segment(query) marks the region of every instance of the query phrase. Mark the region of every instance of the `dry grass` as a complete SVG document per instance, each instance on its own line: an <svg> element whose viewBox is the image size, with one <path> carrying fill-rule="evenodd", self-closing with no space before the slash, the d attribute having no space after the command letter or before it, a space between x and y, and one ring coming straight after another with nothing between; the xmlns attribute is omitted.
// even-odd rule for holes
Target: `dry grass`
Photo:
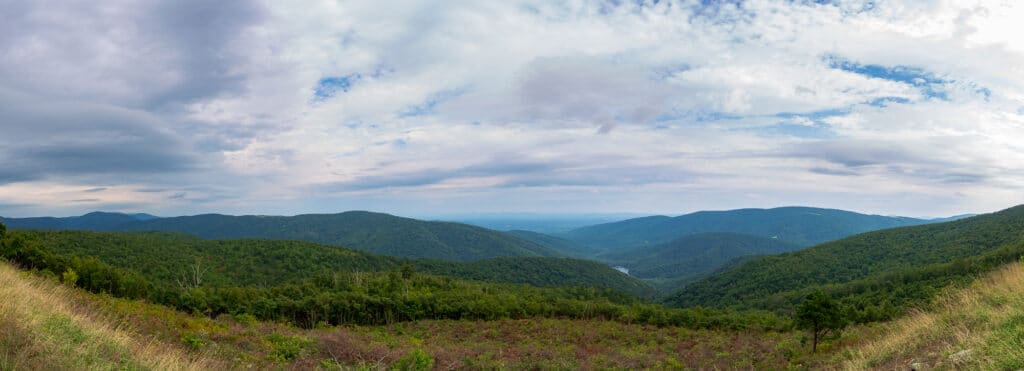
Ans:
<svg viewBox="0 0 1024 371"><path fill-rule="evenodd" d="M882 336L853 350L851 359L842 364L844 369L909 369L913 363L928 369L1019 369L1024 367L1024 265L1012 264L998 270L979 280L966 289L949 291L938 298L934 311L913 313L886 325Z"/></svg>
<svg viewBox="0 0 1024 371"><path fill-rule="evenodd" d="M418 350L432 357L434 370L517 369L719 369L723 370L748 369L785 369L804 349L799 340L802 333L751 333L648 326L596 320L542 319L530 319L485 321L422 321L398 323L390 326L356 326L321 330L319 346L320 356L337 364L375 369L393 365Z"/></svg>
<svg viewBox="0 0 1024 371"><path fill-rule="evenodd" d="M152 340L97 316L82 304L82 293L44 278L32 276L2 262L0 266L0 347L0 369L134 369L201 370L219 368L223 365L189 354L175 346Z"/></svg>

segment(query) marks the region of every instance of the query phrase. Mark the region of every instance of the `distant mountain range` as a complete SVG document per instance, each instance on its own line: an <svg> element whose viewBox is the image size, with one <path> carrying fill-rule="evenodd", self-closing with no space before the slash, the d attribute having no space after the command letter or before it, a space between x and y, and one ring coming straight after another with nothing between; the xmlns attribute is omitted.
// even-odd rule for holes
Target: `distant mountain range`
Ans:
<svg viewBox="0 0 1024 371"><path fill-rule="evenodd" d="M158 217L148 214L131 214L104 212L92 212L81 216L71 217L44 217L22 218L8 218L0 217L0 221L12 229L71 230L115 230L120 226L136 222L157 219Z"/></svg>
<svg viewBox="0 0 1024 371"><path fill-rule="evenodd" d="M687 235L712 232L727 232L775 239L805 247L869 231L912 225L928 224L933 221L921 219L861 214L842 210L802 207L783 207L770 209L742 209L726 211L702 211L675 217L661 216L651 216L579 228L558 236L591 247L598 251L614 250L665 243Z"/></svg>
<svg viewBox="0 0 1024 371"><path fill-rule="evenodd" d="M430 222L384 214L361 211L352 211L336 214L312 214L293 216L235 216L212 214L166 218L156 218L145 214L91 213L79 217L57 218L0 218L10 229L22 229L120 231L161 231L185 233L207 239L262 238L308 241L361 250L384 255L415 258L429 258L456 261L470 261L497 257L520 256L565 256L551 248L504 233L470 225L448 222Z"/></svg>
<svg viewBox="0 0 1024 371"><path fill-rule="evenodd" d="M643 279L664 292L670 292L755 256L781 253L869 231L958 219L966 216L932 220L862 214L839 210L804 207L784 207L772 209L744 209L725 211L704 211L675 217L651 216L589 226L553 234L522 230L502 232L460 223L425 221L366 211L288 216L235 216L215 214L161 218L146 214L128 214L96 212L77 217L59 218L0 218L10 229L122 231L158 231L183 233L207 239L260 238L305 241L355 249L389 256L467 262L504 257L568 257L597 260L606 264L628 268L632 276ZM531 267L549 266L564 270L565 275L571 276L572 268L560 262L536 260ZM544 229L543 221L537 221L534 229ZM531 224L521 218L512 218L522 224ZM459 276L473 276L463 271Z"/></svg>

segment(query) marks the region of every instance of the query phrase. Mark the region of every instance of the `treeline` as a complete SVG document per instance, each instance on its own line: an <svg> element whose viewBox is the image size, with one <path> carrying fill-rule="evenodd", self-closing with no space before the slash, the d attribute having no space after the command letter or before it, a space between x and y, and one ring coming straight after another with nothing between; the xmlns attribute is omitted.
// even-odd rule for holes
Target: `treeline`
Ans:
<svg viewBox="0 0 1024 371"><path fill-rule="evenodd" d="M1019 206L997 213L945 223L894 229L863 234L796 252L759 258L733 269L694 283L666 300L670 305L681 307L699 305L737 310L752 309L771 310L782 315L789 315L804 296L818 290L837 300L851 321L868 322L890 319L913 307L926 308L934 296L948 287L968 283L981 274L1018 259L1024 254L1024 207Z"/></svg>
<svg viewBox="0 0 1024 371"><path fill-rule="evenodd" d="M96 293L107 293L119 297L138 299L148 297L153 291L153 285L140 274L111 266L95 258L57 255L47 250L37 239L17 233L6 232L0 223L0 257L13 262L25 269L36 271L46 276L57 278L70 285Z"/></svg>
<svg viewBox="0 0 1024 371"><path fill-rule="evenodd" d="M578 287L541 288L522 285L486 283L420 273L411 264L382 272L343 272L321 273L304 280L266 287L215 285L202 281L202 266L193 266L191 282L187 274L172 283L166 278L155 279L126 268L114 266L95 258L53 252L36 233L15 232L0 238L0 256L23 267L90 291L121 297L143 299L193 313L215 316L222 314L250 315L262 320L285 321L304 327L345 324L378 324L421 319L478 319L483 320L536 317L556 317L580 319L600 318L631 323L709 328L779 330L790 328L789 321L764 312L750 313L703 309L673 309L641 301L609 289Z"/></svg>

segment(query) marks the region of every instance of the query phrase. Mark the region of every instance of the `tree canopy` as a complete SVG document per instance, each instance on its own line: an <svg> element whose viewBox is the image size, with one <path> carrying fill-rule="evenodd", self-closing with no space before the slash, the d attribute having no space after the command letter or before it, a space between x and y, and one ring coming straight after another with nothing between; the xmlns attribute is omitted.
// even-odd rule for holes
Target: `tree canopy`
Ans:
<svg viewBox="0 0 1024 371"><path fill-rule="evenodd" d="M794 317L795 324L798 328L810 330L813 338L812 343L812 352L816 352L820 338L831 332L840 330L847 325L842 313L842 308L835 302L821 291L815 291L806 297L802 303L796 308Z"/></svg>

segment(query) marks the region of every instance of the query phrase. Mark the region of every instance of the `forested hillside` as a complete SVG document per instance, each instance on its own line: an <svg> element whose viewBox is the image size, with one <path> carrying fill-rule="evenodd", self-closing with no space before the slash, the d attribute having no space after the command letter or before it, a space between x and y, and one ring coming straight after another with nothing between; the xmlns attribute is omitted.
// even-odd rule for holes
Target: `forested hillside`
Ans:
<svg viewBox="0 0 1024 371"><path fill-rule="evenodd" d="M710 232L729 232L777 239L801 246L808 246L864 232L888 228L929 223L929 221L911 218L867 215L841 210L801 207L784 207L771 209L744 209L725 211L703 211L675 217L655 216L632 219L613 223L602 224L576 229L560 236L582 244L605 250L664 243L687 235Z"/></svg>
<svg viewBox="0 0 1024 371"><path fill-rule="evenodd" d="M206 239L261 238L306 241L345 247L390 256L440 259L454 261L467 261L506 256L563 256L558 252L543 246L505 233L463 224L447 222L430 222L379 213L353 211L337 214L312 214L293 216L235 216L212 214L166 218L156 218L119 214L96 213L74 218L44 218L8 219L12 229L75 229L113 231L161 231L185 233Z"/></svg>
<svg viewBox="0 0 1024 371"><path fill-rule="evenodd" d="M0 236L0 256L24 267L92 292L105 292L118 297L141 298L186 311L214 316L222 314L248 314L260 319L285 321L304 327L326 324L376 324L425 319L490 319L539 317L596 318L661 325L683 325L692 327L765 328L784 328L786 322L767 314L738 314L700 309L675 310L644 302L615 290L590 287L536 287L475 281L418 272L410 265L383 272L339 271L319 272L304 280L288 281L288 275L295 268L286 263L272 271L255 271L254 278L262 274L283 275L284 281L249 279L250 285L224 281L242 278L232 271L267 265L262 259L245 262L246 254L231 255L231 249L257 246L261 241L244 240L237 246L230 242L192 240L186 243L225 253L232 259L219 266L213 256L179 256L175 245L132 245L138 241L120 237L141 234L85 232L35 232L17 231ZM290 242L280 251L264 244L253 249L271 251L267 260L306 253L299 242ZM156 260L165 260L180 266L176 269ZM95 257L94 248L101 248L103 259ZM159 239L161 235L150 233L140 236ZM212 277L219 273L224 274L220 281Z"/></svg>
<svg viewBox="0 0 1024 371"><path fill-rule="evenodd" d="M583 286L612 289L639 296L650 296L650 288L641 282L600 263L564 258L528 258L514 257L489 259L468 263L389 257L332 246L300 241L256 239L204 240L178 233L159 232L25 231L20 233L42 242L43 246L57 254L96 258L106 263L134 271L158 283L172 285L183 279L183 275L189 279L196 269L202 271L202 283L213 286L248 286L265 287L305 281L319 274L393 271L407 266L415 271L491 282L525 284L536 286Z"/></svg>
<svg viewBox="0 0 1024 371"><path fill-rule="evenodd" d="M950 222L893 229L862 234L799 251L754 259L736 268L694 283L667 299L668 304L683 307L699 305L723 308L761 308L786 313L808 293L819 289L837 299L851 310L850 316L856 320L867 321L891 318L907 307L926 305L934 295L946 286L969 282L978 274L1024 256L1024 205L999 212Z"/></svg>
<svg viewBox="0 0 1024 371"><path fill-rule="evenodd" d="M683 237L669 242L650 246L642 246L611 252L601 256L602 259L628 268L631 275L658 283L659 288L673 291L695 280L708 275L733 260L744 256L773 254L796 250L800 246L775 239L731 233L701 233Z"/></svg>
<svg viewBox="0 0 1024 371"><path fill-rule="evenodd" d="M594 258L594 249L576 242L563 238L537 232L522 230L513 230L506 232L520 238L526 240L545 246L567 256L578 257L585 257Z"/></svg>

